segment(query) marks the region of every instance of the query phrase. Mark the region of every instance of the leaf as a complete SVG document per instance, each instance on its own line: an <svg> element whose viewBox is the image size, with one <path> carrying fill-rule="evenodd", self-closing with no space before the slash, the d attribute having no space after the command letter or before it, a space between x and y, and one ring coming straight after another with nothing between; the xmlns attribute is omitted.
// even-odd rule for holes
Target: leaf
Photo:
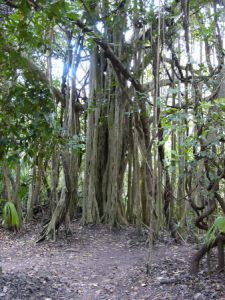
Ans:
<svg viewBox="0 0 225 300"><path fill-rule="evenodd" d="M221 216L219 216L214 222L215 227L222 233L225 233L225 217Z"/></svg>
<svg viewBox="0 0 225 300"><path fill-rule="evenodd" d="M215 240L219 233L225 233L225 216L220 216L216 218L213 224L209 230L208 231L206 235L206 239L208 243L208 245L212 244Z"/></svg>
<svg viewBox="0 0 225 300"><path fill-rule="evenodd" d="M68 12L66 16L67 16L67 18L73 21L77 21L79 19L79 15L75 14L77 13L72 12Z"/></svg>
<svg viewBox="0 0 225 300"><path fill-rule="evenodd" d="M3 221L2 223L6 225L8 228L17 229L19 227L20 223L18 214L15 206L13 202L9 201L7 201L3 209Z"/></svg>

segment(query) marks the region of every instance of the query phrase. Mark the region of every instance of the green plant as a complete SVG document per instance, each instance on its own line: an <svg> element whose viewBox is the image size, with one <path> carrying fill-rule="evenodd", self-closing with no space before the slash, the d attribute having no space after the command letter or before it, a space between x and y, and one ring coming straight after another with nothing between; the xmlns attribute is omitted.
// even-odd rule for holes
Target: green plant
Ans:
<svg viewBox="0 0 225 300"><path fill-rule="evenodd" d="M6 226L7 228L12 229L18 230L19 226L20 226L20 222L18 214L15 206L13 202L9 201L7 201L4 206L3 211L3 219L2 224Z"/></svg>
<svg viewBox="0 0 225 300"><path fill-rule="evenodd" d="M216 218L213 224L209 230L208 231L206 235L206 239L209 245L213 243L216 239L219 234L224 233L225 233L225 216L220 216Z"/></svg>

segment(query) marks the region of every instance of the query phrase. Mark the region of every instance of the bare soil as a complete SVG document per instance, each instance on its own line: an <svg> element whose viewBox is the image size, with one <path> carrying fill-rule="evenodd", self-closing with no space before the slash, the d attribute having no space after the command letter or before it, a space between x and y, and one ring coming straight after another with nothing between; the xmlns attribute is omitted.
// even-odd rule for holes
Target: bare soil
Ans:
<svg viewBox="0 0 225 300"><path fill-rule="evenodd" d="M149 270L150 274L146 274L146 268L149 252L146 240L147 235L133 227L128 227L115 230L111 230L103 226L83 227L76 221L72 226L73 235L65 239L61 231L56 242L45 242L36 244L41 227L37 225L26 227L17 234L9 232L0 227L0 253L3 271L0 277L0 299L9 300L39 299L52 300L66 299L87 300L140 300L144 299L153 300L171 299L175 300L190 299L198 300L207 299L225 299L225 275L222 273L209 276L207 270L202 265L199 275L194 277L190 276L188 270L190 257L195 250L195 246L188 244L179 245L173 242L166 234L162 234L160 241L150 253L151 262Z"/></svg>

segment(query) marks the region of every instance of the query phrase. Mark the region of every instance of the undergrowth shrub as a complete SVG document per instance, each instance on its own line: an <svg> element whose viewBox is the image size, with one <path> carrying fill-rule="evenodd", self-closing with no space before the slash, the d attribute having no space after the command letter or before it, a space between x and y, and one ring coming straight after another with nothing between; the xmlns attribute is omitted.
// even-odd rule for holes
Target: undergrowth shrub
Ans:
<svg viewBox="0 0 225 300"><path fill-rule="evenodd" d="M20 222L18 214L15 206L13 202L11 201L7 201L4 206L3 211L3 219L2 224L5 226L9 229L11 229L18 230L20 226Z"/></svg>
<svg viewBox="0 0 225 300"><path fill-rule="evenodd" d="M213 224L209 230L208 231L206 237L206 239L209 245L213 243L216 239L216 237L220 234L225 234L225 216L218 216L215 220Z"/></svg>

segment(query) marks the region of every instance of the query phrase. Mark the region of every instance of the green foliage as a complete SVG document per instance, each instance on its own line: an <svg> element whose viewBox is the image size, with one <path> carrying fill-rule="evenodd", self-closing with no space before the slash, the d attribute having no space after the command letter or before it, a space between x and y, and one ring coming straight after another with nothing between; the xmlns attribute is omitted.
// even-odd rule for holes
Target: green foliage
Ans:
<svg viewBox="0 0 225 300"><path fill-rule="evenodd" d="M68 145L70 148L71 149L77 152L82 153L85 151L85 137L83 136L73 135L75 136L70 137L68 141Z"/></svg>
<svg viewBox="0 0 225 300"><path fill-rule="evenodd" d="M209 245L213 243L218 235L221 233L225 233L225 216L220 216L216 218L213 224L209 230L208 231L206 237L206 239Z"/></svg>
<svg viewBox="0 0 225 300"><path fill-rule="evenodd" d="M33 155L41 150L42 152L51 153L53 146L60 143L59 135L60 135L57 119L52 98L48 88L43 84L35 82L35 78L32 78L30 73L30 80L26 80L25 82L18 82L12 87L9 86L9 88L4 94L4 89L0 95L0 120L1 124L0 135L0 159L7 154L14 153L23 153L23 157L33 157Z"/></svg>
<svg viewBox="0 0 225 300"><path fill-rule="evenodd" d="M18 214L15 206L13 202L9 201L7 201L4 206L3 211L3 222L2 222L7 228L12 229L18 229L20 225L20 222Z"/></svg>

